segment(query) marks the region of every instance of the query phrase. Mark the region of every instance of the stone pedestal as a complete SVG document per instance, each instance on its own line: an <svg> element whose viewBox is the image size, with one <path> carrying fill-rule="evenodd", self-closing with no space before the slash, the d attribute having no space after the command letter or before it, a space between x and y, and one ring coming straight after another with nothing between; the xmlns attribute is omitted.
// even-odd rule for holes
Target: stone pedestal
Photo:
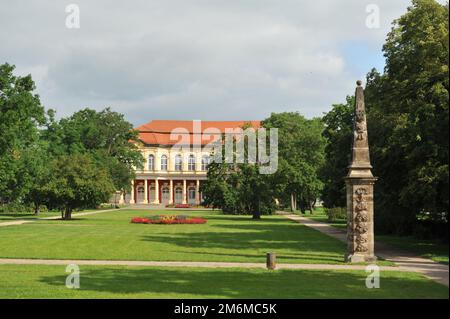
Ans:
<svg viewBox="0 0 450 319"><path fill-rule="evenodd" d="M374 252L374 224L373 213L374 209L373 200L373 185L377 178L346 178L347 194L347 253L344 259L348 262L356 263L363 262L372 262L376 260Z"/></svg>

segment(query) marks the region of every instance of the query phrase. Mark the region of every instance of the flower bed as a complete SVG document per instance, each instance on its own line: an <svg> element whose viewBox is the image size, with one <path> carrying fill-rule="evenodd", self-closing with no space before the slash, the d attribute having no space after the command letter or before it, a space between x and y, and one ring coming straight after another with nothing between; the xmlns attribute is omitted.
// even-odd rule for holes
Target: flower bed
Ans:
<svg viewBox="0 0 450 319"><path fill-rule="evenodd" d="M175 208L190 208L190 205L188 204L177 204L176 203Z"/></svg>
<svg viewBox="0 0 450 319"><path fill-rule="evenodd" d="M198 217L190 217L182 215L156 215L147 218L137 217L132 218L131 223L154 224L202 224L206 223L206 219Z"/></svg>

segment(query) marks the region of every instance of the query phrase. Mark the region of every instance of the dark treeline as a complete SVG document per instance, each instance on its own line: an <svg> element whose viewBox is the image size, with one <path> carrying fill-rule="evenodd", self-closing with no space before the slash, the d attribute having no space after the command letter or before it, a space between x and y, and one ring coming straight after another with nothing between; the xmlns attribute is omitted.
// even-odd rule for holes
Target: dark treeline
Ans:
<svg viewBox="0 0 450 319"><path fill-rule="evenodd" d="M448 239L448 231L449 177L448 173L449 119L448 109L449 97L449 81L448 64L449 60L448 5L441 5L433 0L415 0L404 16L394 22L392 30L388 35L383 51L386 58L386 65L383 75L373 69L367 76L366 93L366 104L368 115L368 126L373 172L379 179L375 187L375 227L378 232L406 235L414 234L424 237L436 237ZM351 129L353 106L353 98L348 98L346 104L334 105L332 110L324 117L325 128L324 135L328 141L325 152L326 159L322 174L324 182L323 203L328 207L345 206L345 186L342 178L346 173L350 154L348 149L351 139Z"/></svg>

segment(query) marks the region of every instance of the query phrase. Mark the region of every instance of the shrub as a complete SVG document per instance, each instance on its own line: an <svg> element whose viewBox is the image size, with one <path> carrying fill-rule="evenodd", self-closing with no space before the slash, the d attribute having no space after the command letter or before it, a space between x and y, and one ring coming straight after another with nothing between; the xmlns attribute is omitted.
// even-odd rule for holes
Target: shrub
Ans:
<svg viewBox="0 0 450 319"><path fill-rule="evenodd" d="M347 218L347 212L346 208L342 207L334 207L332 208L327 208L326 207L325 212L328 218L328 222L334 222L338 220L346 220Z"/></svg>
<svg viewBox="0 0 450 319"><path fill-rule="evenodd" d="M3 204L5 205L0 205L0 212L5 213L29 213L33 212L33 208L31 206L22 204L21 203L11 202L13 203Z"/></svg>

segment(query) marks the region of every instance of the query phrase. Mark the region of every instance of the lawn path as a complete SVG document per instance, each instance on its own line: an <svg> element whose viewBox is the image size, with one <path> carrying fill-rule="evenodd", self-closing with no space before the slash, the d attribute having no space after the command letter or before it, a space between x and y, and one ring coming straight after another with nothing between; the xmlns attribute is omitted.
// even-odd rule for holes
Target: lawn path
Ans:
<svg viewBox="0 0 450 319"><path fill-rule="evenodd" d="M40 265L67 265L71 264L84 265L122 266L150 266L173 267L187 267L222 268L266 268L266 264L262 263L219 262L196 262L144 261L109 260L73 260L37 259L20 259L0 258L0 264ZM295 269L318 270L366 270L366 265L343 265L321 264L277 264L276 269ZM400 267L388 266L380 266L380 270L391 271L399 271Z"/></svg>
<svg viewBox="0 0 450 319"><path fill-rule="evenodd" d="M419 257L414 254L397 249L385 244L375 243L376 248L375 251L376 255L384 259L395 263L401 271L418 272L439 283L449 286L449 266L434 261L430 259ZM291 220L296 221L321 232L327 235L337 239L343 242L347 242L346 230L340 229L323 222L315 221L309 218L297 215L288 214L281 212L280 214Z"/></svg>
<svg viewBox="0 0 450 319"><path fill-rule="evenodd" d="M11 226L34 222L37 220L54 220L59 219L62 217L59 215L55 216L45 217L40 218L38 216L36 219L26 220L17 220L13 221L3 222L0 223L0 227ZM75 217L89 215L106 212L117 211L121 209L107 209L105 210L99 210L80 213L73 213L71 217Z"/></svg>

